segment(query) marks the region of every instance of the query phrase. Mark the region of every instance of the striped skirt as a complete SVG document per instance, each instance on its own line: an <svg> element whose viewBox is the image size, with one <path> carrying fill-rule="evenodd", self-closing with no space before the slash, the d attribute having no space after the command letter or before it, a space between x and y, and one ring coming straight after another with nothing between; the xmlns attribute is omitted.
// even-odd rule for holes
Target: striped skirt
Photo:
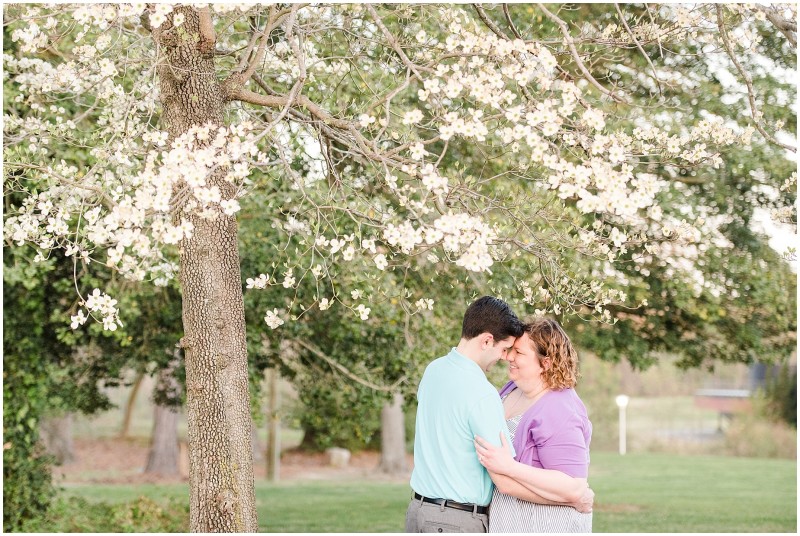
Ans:
<svg viewBox="0 0 800 536"><path fill-rule="evenodd" d="M500 492L495 489L489 512L489 533L592 533L592 513L583 514L571 507L565 506L544 505L528 502Z"/></svg>

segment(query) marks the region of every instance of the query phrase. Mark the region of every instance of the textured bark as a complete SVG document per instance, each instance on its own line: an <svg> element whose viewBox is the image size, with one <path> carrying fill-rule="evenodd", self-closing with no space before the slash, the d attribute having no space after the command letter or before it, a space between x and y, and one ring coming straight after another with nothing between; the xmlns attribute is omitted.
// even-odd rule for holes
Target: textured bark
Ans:
<svg viewBox="0 0 800 536"><path fill-rule="evenodd" d="M245 322L235 218L222 215L213 220L190 218L195 227L193 237L180 243L180 278L183 294L183 313L184 337L181 342L185 357L189 456L190 460L190 527L193 532L254 532L258 530L255 506L250 407L245 332ZM174 12L186 15L182 32L171 31L171 23L167 22L152 32L159 52L158 73L163 107L162 120L171 137L177 137L195 125L223 125L223 95L215 74L213 58L213 44L204 39L197 10L189 7L179 7ZM222 179L223 170L208 179L208 183L219 187L224 199L232 198L233 186Z"/></svg>
<svg viewBox="0 0 800 536"><path fill-rule="evenodd" d="M390 403L386 403L382 409L381 418L382 449L380 467L381 472L393 474L406 472L408 468L406 460L405 443L405 430L404 415L402 407L403 399L402 394L396 393Z"/></svg>
<svg viewBox="0 0 800 536"><path fill-rule="evenodd" d="M58 464L65 465L75 461L75 457L72 432L72 413L67 413L63 415L53 416L45 418L40 421L40 437L46 452L55 457Z"/></svg>
<svg viewBox="0 0 800 536"><path fill-rule="evenodd" d="M154 404L154 422L150 448L145 473L169 476L179 474L179 448L177 428L179 412L176 407Z"/></svg>

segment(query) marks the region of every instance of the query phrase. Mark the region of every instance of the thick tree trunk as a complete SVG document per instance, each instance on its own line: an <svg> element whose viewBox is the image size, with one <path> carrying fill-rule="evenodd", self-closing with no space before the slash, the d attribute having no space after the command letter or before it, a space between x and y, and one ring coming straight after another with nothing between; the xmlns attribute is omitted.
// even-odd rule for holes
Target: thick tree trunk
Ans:
<svg viewBox="0 0 800 536"><path fill-rule="evenodd" d="M130 425L137 395L145 374L142 372L138 372L126 405L123 422L120 432L119 437L124 439L127 438L130 431Z"/></svg>
<svg viewBox="0 0 800 536"><path fill-rule="evenodd" d="M190 460L190 529L194 532L256 532L258 528L255 504L245 323L238 249L236 219L221 214L214 220L188 216L194 227L193 236L180 242L180 278L183 294L183 321L185 335L181 342L185 357L189 456ZM202 29L199 12L191 7L178 7L174 13L184 13L185 21L180 32L173 31L170 20L151 32L159 50L158 71L165 128L173 139L196 125L223 125L223 95L215 74L213 58L214 41L207 24ZM233 185L223 179L225 169L207 178L207 186L218 186L225 200L233 197ZM181 214L180 207L174 207L177 219Z"/></svg>
<svg viewBox="0 0 800 536"><path fill-rule="evenodd" d="M177 428L179 413L177 407L154 404L154 421L151 445L145 472L159 475L170 476L179 474L179 448Z"/></svg>
<svg viewBox="0 0 800 536"><path fill-rule="evenodd" d="M404 415L402 407L403 399L402 394L396 393L391 402L384 405L381 414L381 430L382 448L380 468L381 472L393 474L406 472L408 468L406 461L405 442L405 428Z"/></svg>
<svg viewBox="0 0 800 536"><path fill-rule="evenodd" d="M46 417L40 421L40 437L46 452L55 457L58 464L65 465L75 461L75 457L72 432L72 413L65 413L67 414Z"/></svg>
<svg viewBox="0 0 800 536"><path fill-rule="evenodd" d="M175 349L171 363L159 371L154 393L154 418L151 445L145 472L162 475L176 475L180 473L179 462L180 453L178 439L177 426L180 413L178 406L165 404L161 400L180 400L181 387L175 375L181 356L180 349Z"/></svg>

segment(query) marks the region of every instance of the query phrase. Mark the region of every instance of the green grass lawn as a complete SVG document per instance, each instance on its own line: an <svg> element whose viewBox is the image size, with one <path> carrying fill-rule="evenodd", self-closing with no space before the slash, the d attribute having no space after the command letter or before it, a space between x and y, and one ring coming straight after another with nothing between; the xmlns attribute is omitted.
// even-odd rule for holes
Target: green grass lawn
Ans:
<svg viewBox="0 0 800 536"><path fill-rule="evenodd" d="M675 456L664 454L632 454L622 457L611 453L592 453L591 483L597 494L594 518L594 532L797 532L796 461L786 460L700 456ZM402 532L410 490L407 484L369 481L313 482L258 483L256 487L260 530L268 532ZM157 500L188 495L187 485L149 486L74 485L66 488L66 494L94 501L123 502L144 495Z"/></svg>
<svg viewBox="0 0 800 536"><path fill-rule="evenodd" d="M698 456L673 456L666 454L631 454L624 456L608 453L593 453L590 483L597 493L593 528L597 532L797 532L797 463L791 460Z"/></svg>

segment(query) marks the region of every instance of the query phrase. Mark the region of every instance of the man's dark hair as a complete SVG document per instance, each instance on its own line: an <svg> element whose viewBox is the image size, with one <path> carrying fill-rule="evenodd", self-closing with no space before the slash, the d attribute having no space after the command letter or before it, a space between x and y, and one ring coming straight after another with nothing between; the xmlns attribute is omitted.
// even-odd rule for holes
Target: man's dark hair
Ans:
<svg viewBox="0 0 800 536"><path fill-rule="evenodd" d="M472 303L467 309L464 316L462 327L462 338L469 340L483 333L488 332L494 337L495 343L510 337L520 337L524 331L524 325L518 318L507 303L500 299L490 296L484 296Z"/></svg>

